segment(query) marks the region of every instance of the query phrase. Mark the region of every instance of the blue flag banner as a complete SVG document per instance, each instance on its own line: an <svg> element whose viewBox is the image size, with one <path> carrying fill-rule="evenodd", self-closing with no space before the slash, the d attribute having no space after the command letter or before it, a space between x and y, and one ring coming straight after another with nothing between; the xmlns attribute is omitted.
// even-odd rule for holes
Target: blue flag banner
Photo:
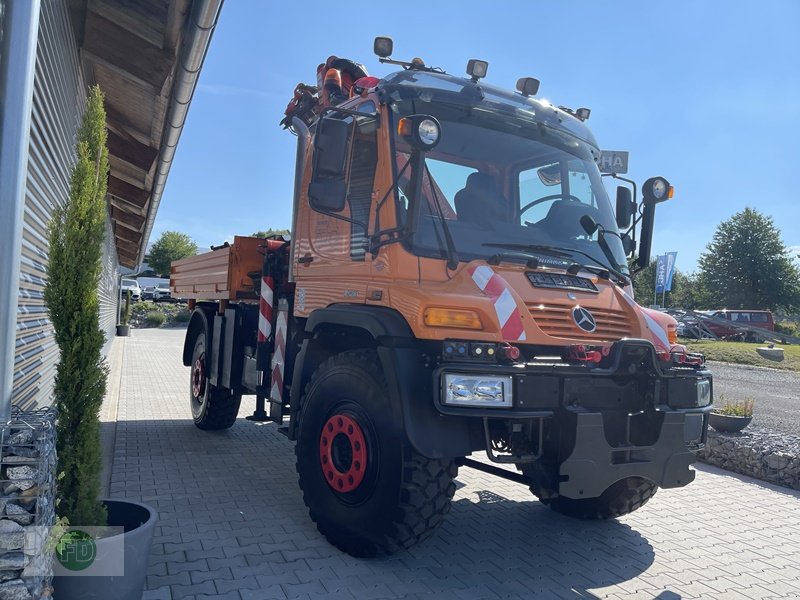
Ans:
<svg viewBox="0 0 800 600"><path fill-rule="evenodd" d="M665 291L669 292L671 290L675 268L677 252L670 252L666 254L667 258L667 275L665 285Z"/></svg>
<svg viewBox="0 0 800 600"><path fill-rule="evenodd" d="M655 291L656 294L664 292L667 278L667 255L660 255L657 257L656 268Z"/></svg>
<svg viewBox="0 0 800 600"><path fill-rule="evenodd" d="M661 293L671 290L672 282L674 274L677 252L670 252L657 257L656 270L655 293Z"/></svg>

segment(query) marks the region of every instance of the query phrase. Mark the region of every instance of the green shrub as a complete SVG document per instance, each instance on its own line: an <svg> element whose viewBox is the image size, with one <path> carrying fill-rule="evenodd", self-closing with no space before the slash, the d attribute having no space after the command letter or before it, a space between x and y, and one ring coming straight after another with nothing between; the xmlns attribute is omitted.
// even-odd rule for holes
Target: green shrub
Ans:
<svg viewBox="0 0 800 600"><path fill-rule="evenodd" d="M794 337L800 337L800 326L794 322L786 320L787 321L775 322L775 331L778 333L782 333Z"/></svg>
<svg viewBox="0 0 800 600"><path fill-rule="evenodd" d="M154 327L159 327L165 323L167 318L165 314L161 312L155 311L151 311L146 314L145 318L145 322L147 326Z"/></svg>
<svg viewBox="0 0 800 600"><path fill-rule="evenodd" d="M748 417L752 417L753 415L754 399L745 399L747 400L733 402L727 401L720 407L714 407L713 412L723 415L729 416ZM721 395L719 399L724 399Z"/></svg>
<svg viewBox="0 0 800 600"><path fill-rule="evenodd" d="M108 162L106 119L102 91L94 85L88 96L76 147L77 159L71 173L69 196L64 206L56 208L48 227L49 259L44 295L60 356L55 379L54 400L58 409L57 444L59 478L57 491L59 516L76 525L101 526L108 520L105 506L100 502L102 457L100 441L99 413L106 389L108 371L102 356L105 337L99 325L98 285L102 269L102 249L105 233Z"/></svg>
<svg viewBox="0 0 800 600"><path fill-rule="evenodd" d="M176 323L188 323L191 318L191 311L187 310L181 310L175 314L173 318Z"/></svg>

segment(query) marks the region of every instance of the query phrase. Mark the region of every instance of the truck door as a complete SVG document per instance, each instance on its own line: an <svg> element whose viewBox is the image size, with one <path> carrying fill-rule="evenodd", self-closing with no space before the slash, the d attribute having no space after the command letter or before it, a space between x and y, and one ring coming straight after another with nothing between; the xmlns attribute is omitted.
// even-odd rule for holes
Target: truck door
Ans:
<svg viewBox="0 0 800 600"><path fill-rule="evenodd" d="M312 171L308 189L306 219L299 222L298 246L295 255L295 270L297 283L296 312L300 315L336 302L364 303L371 270L371 258L368 253L369 245L369 229L378 156L378 123L373 102L367 100L357 108L364 116L336 111L328 112L318 124L312 159Z"/></svg>

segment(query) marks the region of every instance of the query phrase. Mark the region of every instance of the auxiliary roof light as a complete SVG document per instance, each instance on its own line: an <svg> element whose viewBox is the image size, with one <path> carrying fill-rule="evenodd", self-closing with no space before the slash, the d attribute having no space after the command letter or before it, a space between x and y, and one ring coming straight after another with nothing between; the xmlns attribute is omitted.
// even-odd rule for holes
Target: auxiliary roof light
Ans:
<svg viewBox="0 0 800 600"><path fill-rule="evenodd" d="M374 53L381 58L386 58L392 55L393 47L393 40L389 37L384 36L380 37L376 37L374 41Z"/></svg>
<svg viewBox="0 0 800 600"><path fill-rule="evenodd" d="M488 62L476 59L470 59L467 66L466 73L470 76L472 81L476 83L480 79L486 76L488 69Z"/></svg>
<svg viewBox="0 0 800 600"><path fill-rule="evenodd" d="M575 116L582 121L584 121L588 120L589 116L590 116L591 110L587 108L580 108L575 111Z"/></svg>
<svg viewBox="0 0 800 600"><path fill-rule="evenodd" d="M517 80L516 89L523 95L527 97L535 95L538 91L540 84L539 80L531 77L525 77Z"/></svg>

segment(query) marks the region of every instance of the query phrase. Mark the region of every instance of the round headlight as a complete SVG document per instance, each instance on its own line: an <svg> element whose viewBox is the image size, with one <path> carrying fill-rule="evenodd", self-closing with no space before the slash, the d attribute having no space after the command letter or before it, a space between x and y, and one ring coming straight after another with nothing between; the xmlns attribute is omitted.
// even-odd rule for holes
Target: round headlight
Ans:
<svg viewBox="0 0 800 600"><path fill-rule="evenodd" d="M660 178L656 178L652 184L652 193L653 197L657 200L661 200L665 197L668 190L668 184L664 179Z"/></svg>
<svg viewBox="0 0 800 600"><path fill-rule="evenodd" d="M433 119L424 119L418 123L417 133L420 142L426 146L433 146L438 142L440 133L438 124Z"/></svg>

